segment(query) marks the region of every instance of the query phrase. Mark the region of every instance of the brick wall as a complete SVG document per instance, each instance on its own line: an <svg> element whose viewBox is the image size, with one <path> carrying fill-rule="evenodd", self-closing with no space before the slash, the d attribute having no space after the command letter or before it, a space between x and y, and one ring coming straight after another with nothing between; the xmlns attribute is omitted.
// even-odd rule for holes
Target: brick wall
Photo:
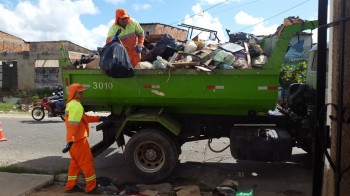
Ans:
<svg viewBox="0 0 350 196"><path fill-rule="evenodd" d="M186 41L187 31L179 28L173 27L168 25L164 25L159 23L144 23L140 25L143 27L141 28L143 28L146 35L149 34L149 35L156 34L170 34L173 38L178 40L181 41Z"/></svg>
<svg viewBox="0 0 350 196"><path fill-rule="evenodd" d="M19 38L14 36L0 31L0 52L5 52L3 51L10 52L14 52L29 51L29 44L27 43L23 40Z"/></svg>

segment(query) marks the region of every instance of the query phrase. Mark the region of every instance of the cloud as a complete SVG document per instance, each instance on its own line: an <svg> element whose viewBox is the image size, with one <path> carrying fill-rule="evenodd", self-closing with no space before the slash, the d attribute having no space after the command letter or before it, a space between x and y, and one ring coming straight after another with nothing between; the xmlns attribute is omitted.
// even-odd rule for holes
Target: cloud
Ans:
<svg viewBox="0 0 350 196"><path fill-rule="evenodd" d="M132 4L132 8L136 11L149 9L151 6L150 4L140 4L136 3L138 4L134 3L136 4Z"/></svg>
<svg viewBox="0 0 350 196"><path fill-rule="evenodd" d="M200 4L203 5L207 4L212 5L214 5L225 2L226 3L235 2L239 2L242 0L200 0Z"/></svg>
<svg viewBox="0 0 350 196"><path fill-rule="evenodd" d="M258 24L254 26L252 31L250 33L254 34L255 35L269 35L275 33L279 25L275 24L270 26L265 26L263 25L265 24L261 23L259 24Z"/></svg>
<svg viewBox="0 0 350 196"><path fill-rule="evenodd" d="M124 4L126 1L127 0L104 0L105 2L110 3L114 5Z"/></svg>
<svg viewBox="0 0 350 196"><path fill-rule="evenodd" d="M203 12L203 10L200 4L198 3L191 7L193 8L192 9L193 13L198 15L196 15L192 17L189 16L191 15L186 15L185 18L184 23L190 25L217 31L217 35L222 43L228 41L228 39L227 35L226 37L223 30L222 25L217 17L213 17L210 13L206 12ZM192 36L192 38L199 33L199 38L206 40L209 38L210 33L198 31L199 30L194 30Z"/></svg>
<svg viewBox="0 0 350 196"><path fill-rule="evenodd" d="M235 15L234 18L235 22L240 25L247 25L247 27L242 29L244 32L248 32L257 35L266 35L273 34L276 30L279 25L275 24L268 26L267 27L265 22L263 22L265 18L260 17L260 18L252 16L247 13L243 11L241 11Z"/></svg>
<svg viewBox="0 0 350 196"><path fill-rule="evenodd" d="M63 0L40 0L35 4L29 1L22 1L16 5L13 9L7 9L4 5L0 4L0 13L2 13L2 17L0 19L0 29L5 32L14 35L23 39L26 41L53 41L66 40L74 42L74 43L90 49L96 49L96 47L105 45L106 33L109 27L103 24L91 30L86 28L80 19L80 15L87 14L93 15L99 12L98 8L94 5L92 0L79 0L75 1L69 0L61 1Z"/></svg>
<svg viewBox="0 0 350 196"><path fill-rule="evenodd" d="M249 25L253 25L258 23L264 20L262 19L264 18L257 18L251 15L250 15L243 11L241 11L237 14L236 14L234 18L236 23L238 24Z"/></svg>

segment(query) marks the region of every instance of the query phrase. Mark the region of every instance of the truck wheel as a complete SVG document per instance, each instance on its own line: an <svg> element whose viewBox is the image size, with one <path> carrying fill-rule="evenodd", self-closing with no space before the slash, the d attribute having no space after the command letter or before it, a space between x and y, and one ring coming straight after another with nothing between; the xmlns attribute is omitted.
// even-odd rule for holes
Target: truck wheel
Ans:
<svg viewBox="0 0 350 196"><path fill-rule="evenodd" d="M33 119L37 121L41 121L45 116L45 112L43 108L41 107L34 107L32 110L32 115Z"/></svg>
<svg viewBox="0 0 350 196"><path fill-rule="evenodd" d="M162 132L148 129L139 132L132 136L126 145L124 154L126 161L131 167L131 169L147 183L153 183L158 182L166 178L176 167L179 155L176 145L175 141L169 136Z"/></svg>

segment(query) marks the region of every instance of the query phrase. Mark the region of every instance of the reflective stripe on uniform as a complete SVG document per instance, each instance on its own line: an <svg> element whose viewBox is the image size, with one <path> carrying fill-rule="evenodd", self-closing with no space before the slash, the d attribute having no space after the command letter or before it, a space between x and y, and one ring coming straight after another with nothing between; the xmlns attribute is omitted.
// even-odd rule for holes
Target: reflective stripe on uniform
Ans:
<svg viewBox="0 0 350 196"><path fill-rule="evenodd" d="M96 175L95 174L89 177L85 178L86 181L90 181L96 178Z"/></svg>
<svg viewBox="0 0 350 196"><path fill-rule="evenodd" d="M77 176L68 176L68 180L77 180Z"/></svg>
<svg viewBox="0 0 350 196"><path fill-rule="evenodd" d="M68 121L68 123L74 125L78 125L79 123L79 121Z"/></svg>

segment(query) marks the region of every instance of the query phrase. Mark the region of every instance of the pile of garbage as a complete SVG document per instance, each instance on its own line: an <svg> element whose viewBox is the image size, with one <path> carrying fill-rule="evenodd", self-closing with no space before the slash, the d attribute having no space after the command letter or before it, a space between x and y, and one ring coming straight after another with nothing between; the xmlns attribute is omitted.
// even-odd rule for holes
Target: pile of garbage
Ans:
<svg viewBox="0 0 350 196"><path fill-rule="evenodd" d="M199 39L197 35L193 40L188 40L186 43L180 42L172 38L169 34L165 34L162 38L155 43L149 43L146 36L145 47L142 53L142 57L141 62L136 65L134 69L153 69L176 68L195 68L204 67L210 69L244 69L261 68L267 62L267 56L261 47L260 47L258 38L252 35L243 33L238 33L235 35L231 34L230 40L231 42L220 44L208 44L203 40Z"/></svg>
<svg viewBox="0 0 350 196"><path fill-rule="evenodd" d="M136 66L132 68L126 54L127 54L120 41L115 43L122 49L115 50L113 46L108 48L113 48L107 52L106 45L103 49L105 54L103 56L100 50L100 57L87 64L84 68L102 69L108 75L114 77L133 77L133 69L189 69L193 68L208 71L216 69L244 69L263 68L266 63L273 48L273 44L280 35L286 25L303 22L299 17L290 17L285 19L284 24L280 26L273 35L266 37L257 37L254 35L241 32L230 34L228 30L229 42L225 43L207 43L206 41L199 39L198 35L192 39L185 42L179 41L173 38L168 34L160 34L146 35L141 57L141 61ZM303 49L303 42L299 42L291 47L286 56L287 59L301 59L304 54ZM112 59L116 56L120 57L116 60ZM119 55L111 54L113 51ZM114 68L115 64L119 68ZM122 67L125 71L120 71ZM118 74L114 74L117 70Z"/></svg>
<svg viewBox="0 0 350 196"><path fill-rule="evenodd" d="M241 33L237 33L235 34L230 34L230 42L221 44L210 43L208 44L203 40L199 39L198 36L186 42L182 42L175 39L168 34L163 34L155 35L150 39L146 36L144 47L142 51L141 60L133 69L201 69L206 71L210 71L216 69L243 69L262 68L267 60L267 56L259 44L259 39L251 34ZM89 69L103 69L105 72L108 67L100 67L104 60L103 56L97 59L95 55L93 58L89 58L90 61L83 66L79 66ZM129 77L133 75L128 74L122 77ZM112 68L109 68L110 72L114 72ZM126 59L124 54L122 60ZM80 63L75 62L75 65ZM114 77L120 77L118 72L119 75Z"/></svg>
<svg viewBox="0 0 350 196"><path fill-rule="evenodd" d="M203 195L220 196L253 196L254 191L252 188L243 190L238 187L238 182L230 179L226 179L219 185L210 189L212 190L203 190L197 185L192 184L190 185L173 185L169 183L149 184L129 184L121 183L116 179L113 180L107 177L97 177L97 183L99 195L112 195L135 196L167 196L171 195L178 196L199 196ZM82 176L78 176L78 187L83 190L86 185Z"/></svg>

